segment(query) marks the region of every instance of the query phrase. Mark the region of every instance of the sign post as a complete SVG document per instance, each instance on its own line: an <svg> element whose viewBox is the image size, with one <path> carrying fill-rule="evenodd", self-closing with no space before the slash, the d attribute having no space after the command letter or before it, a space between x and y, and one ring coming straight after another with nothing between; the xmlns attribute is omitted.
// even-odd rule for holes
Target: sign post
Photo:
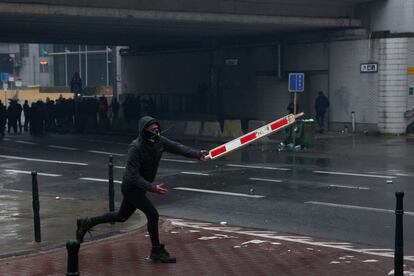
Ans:
<svg viewBox="0 0 414 276"><path fill-rule="evenodd" d="M288 84L288 91L294 93L294 114L296 114L297 110L296 111L297 101L297 97L296 93L299 92L304 92L304 88L305 78L304 73L289 73Z"/></svg>
<svg viewBox="0 0 414 276"><path fill-rule="evenodd" d="M297 94L298 92L302 93L304 92L304 88L305 78L304 73L289 73L288 86L288 91L292 93L294 93L294 104L293 102L294 108L294 115L296 115L297 110ZM295 146L295 135L293 135L293 143ZM292 130L292 135L294 132L294 130Z"/></svg>

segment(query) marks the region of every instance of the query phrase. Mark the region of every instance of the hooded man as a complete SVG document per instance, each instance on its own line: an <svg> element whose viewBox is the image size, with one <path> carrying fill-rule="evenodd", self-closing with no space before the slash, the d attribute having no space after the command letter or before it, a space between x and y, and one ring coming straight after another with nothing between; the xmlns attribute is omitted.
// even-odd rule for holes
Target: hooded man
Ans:
<svg viewBox="0 0 414 276"><path fill-rule="evenodd" d="M169 255L164 246L159 240L158 223L159 215L156 209L146 195L147 191L163 195L167 193L166 189L162 187L162 183L154 182L161 157L164 151L176 154L180 154L186 157L206 161L207 150L197 151L181 144L170 140L160 134L160 123L151 117L145 116L140 119L139 124L139 135L137 139L133 140L128 149L127 161L121 187L123 198L119 211L106 213L100 216L81 218L77 220L77 224L76 237L79 242L83 242L83 237L93 226L104 223L117 222L124 222L138 209L144 213L147 219L147 228L152 244L152 248L150 258L154 261L159 261L165 263L176 263L176 258Z"/></svg>

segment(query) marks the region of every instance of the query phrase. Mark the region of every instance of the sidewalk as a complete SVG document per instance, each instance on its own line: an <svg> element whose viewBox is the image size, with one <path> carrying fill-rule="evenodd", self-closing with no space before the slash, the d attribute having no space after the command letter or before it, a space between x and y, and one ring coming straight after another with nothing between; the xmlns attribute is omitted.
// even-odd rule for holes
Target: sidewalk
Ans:
<svg viewBox="0 0 414 276"><path fill-rule="evenodd" d="M87 216L108 211L108 203L104 201L83 200L48 196L40 196L41 238L41 243L34 242L34 225L32 203L32 195L28 192L1 189L0 202L0 206L3 206L0 211L0 259L5 257L28 254L54 248L60 248L64 247L67 240L75 238L76 220L78 216ZM96 230L95 235L102 236L125 232L142 227L147 223L145 217L141 212L136 212L128 221L121 225L103 225ZM0 268L0 275L4 272Z"/></svg>
<svg viewBox="0 0 414 276"><path fill-rule="evenodd" d="M160 222L160 234L168 249L177 259L177 264L168 264L154 263L147 258L150 248L150 242L145 227L123 234L116 235L108 238L92 241L86 241L82 244L79 255L79 269L80 275L240 275L368 275L393 275L392 271L394 263L392 257L378 256L385 253L363 245L338 243L313 239L313 238L253 229L225 226L217 224L199 222L168 218L162 218ZM0 275L9 276L20 275L65 275L67 260L66 249L60 248L27 256L13 257L0 260ZM405 271L414 271L414 261L405 261L406 266Z"/></svg>

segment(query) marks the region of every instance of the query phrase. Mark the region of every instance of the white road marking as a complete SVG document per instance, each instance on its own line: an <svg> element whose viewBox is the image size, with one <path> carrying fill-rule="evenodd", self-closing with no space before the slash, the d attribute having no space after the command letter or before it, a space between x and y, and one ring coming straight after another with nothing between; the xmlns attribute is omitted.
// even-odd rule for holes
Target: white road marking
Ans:
<svg viewBox="0 0 414 276"><path fill-rule="evenodd" d="M340 185L332 184L328 186L330 187L343 188L350 189L365 190L370 190L370 188L368 187L358 186L354 186Z"/></svg>
<svg viewBox="0 0 414 276"><path fill-rule="evenodd" d="M404 171L398 170L389 170L385 171L370 171L365 173L374 174L378 174L383 173L395 176L399 176L410 177L414 176L413 174L405 173Z"/></svg>
<svg viewBox="0 0 414 276"><path fill-rule="evenodd" d="M92 150L87 151L91 153L102 154L108 155L119 156L124 156L124 154L115 153L100 151Z"/></svg>
<svg viewBox="0 0 414 276"><path fill-rule="evenodd" d="M275 182L279 183L284 181L277 179L269 179L261 178L257 178L251 177L253 178L249 178L249 180L258 181L273 182Z"/></svg>
<svg viewBox="0 0 414 276"><path fill-rule="evenodd" d="M225 166L232 167L246 168L259 169L272 170L276 170L287 171L292 169L286 168L273 167L261 166L248 165L232 164L228 164Z"/></svg>
<svg viewBox="0 0 414 276"><path fill-rule="evenodd" d="M119 169L125 169L125 166L114 166L114 168Z"/></svg>
<svg viewBox="0 0 414 276"><path fill-rule="evenodd" d="M19 174L17 173L26 174L31 174L32 172L30 171L20 170L6 169L5 171L10 173ZM37 172L37 175L43 176L58 177L63 175L58 174L54 174L46 173Z"/></svg>
<svg viewBox="0 0 414 276"><path fill-rule="evenodd" d="M47 147L53 148L67 150L73 150L71 151L80 150L77 148L70 147L60 146L54 145L50 145Z"/></svg>
<svg viewBox="0 0 414 276"><path fill-rule="evenodd" d="M163 158L160 160L165 161L171 162L186 163L198 163L198 161L190 160L185 160L175 159Z"/></svg>
<svg viewBox="0 0 414 276"><path fill-rule="evenodd" d="M309 204L325 206L341 208L359 210L372 211L376 212L385 213L395 214L395 210L385 209L369 207L358 206L354 205L349 205L332 203L324 202L312 201L308 201L304 203L307 204ZM405 215L414 216L414 212L403 211Z"/></svg>
<svg viewBox="0 0 414 276"><path fill-rule="evenodd" d="M10 159L21 160L32 161L37 162L54 163L63 164L74 165L85 166L89 165L87 163L83 163L66 161L51 160L45 159L40 159L23 157L15 156L4 155L0 155L0 158Z"/></svg>
<svg viewBox="0 0 414 276"><path fill-rule="evenodd" d="M177 187L173 189L179 190L190 191L205 193L218 194L223 195L236 196L243 197L258 198L262 198L265 196L259 195L251 195L247 194L237 193L228 192L211 190L200 189L181 187Z"/></svg>
<svg viewBox="0 0 414 276"><path fill-rule="evenodd" d="M393 179L397 177L393 176L378 175L366 174L352 173L342 172L324 171L313 171L314 173L321 174L326 174L339 175L356 176L367 177L380 178Z"/></svg>
<svg viewBox="0 0 414 276"><path fill-rule="evenodd" d="M39 143L30 142L21 140L17 140L14 142L24 144L34 145L37 145Z"/></svg>
<svg viewBox="0 0 414 276"><path fill-rule="evenodd" d="M342 243L315 241L312 237L288 235L281 235L276 232L270 231L259 231L261 230L253 231L244 229L239 227L217 226L211 223L187 221L180 219L168 219L174 226L191 228L194 229L201 229L209 231L214 231L237 234L256 237L290 242L320 247L330 248L370 255L394 258L394 249L365 249L355 248L352 243ZM404 259L408 261L414 261L414 256L404 256Z"/></svg>
<svg viewBox="0 0 414 276"><path fill-rule="evenodd" d="M107 179L91 178L87 177L83 177L79 179L84 180L91 181L102 182L106 182L110 181ZM116 183L121 184L122 182L123 181L115 180L114 179L114 183Z"/></svg>
<svg viewBox="0 0 414 276"><path fill-rule="evenodd" d="M195 172L188 172L184 171L182 172L181 173L181 174L194 175L206 176L210 176L210 174Z"/></svg>

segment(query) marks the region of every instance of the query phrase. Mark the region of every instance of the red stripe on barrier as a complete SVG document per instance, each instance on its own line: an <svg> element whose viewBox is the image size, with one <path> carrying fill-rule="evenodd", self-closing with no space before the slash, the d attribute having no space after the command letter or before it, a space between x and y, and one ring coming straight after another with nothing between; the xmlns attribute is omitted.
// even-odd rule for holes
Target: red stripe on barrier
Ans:
<svg viewBox="0 0 414 276"><path fill-rule="evenodd" d="M283 126L288 124L288 120L287 119L283 119L281 120L276 122L271 125L271 129L272 131L277 129Z"/></svg>
<svg viewBox="0 0 414 276"><path fill-rule="evenodd" d="M211 151L210 154L211 157L214 157L223 153L226 152L226 148L227 147L224 146L220 147Z"/></svg>
<svg viewBox="0 0 414 276"><path fill-rule="evenodd" d="M240 140L241 144L243 144L249 142L253 140L257 137L255 132L253 133L252 133L241 138Z"/></svg>

